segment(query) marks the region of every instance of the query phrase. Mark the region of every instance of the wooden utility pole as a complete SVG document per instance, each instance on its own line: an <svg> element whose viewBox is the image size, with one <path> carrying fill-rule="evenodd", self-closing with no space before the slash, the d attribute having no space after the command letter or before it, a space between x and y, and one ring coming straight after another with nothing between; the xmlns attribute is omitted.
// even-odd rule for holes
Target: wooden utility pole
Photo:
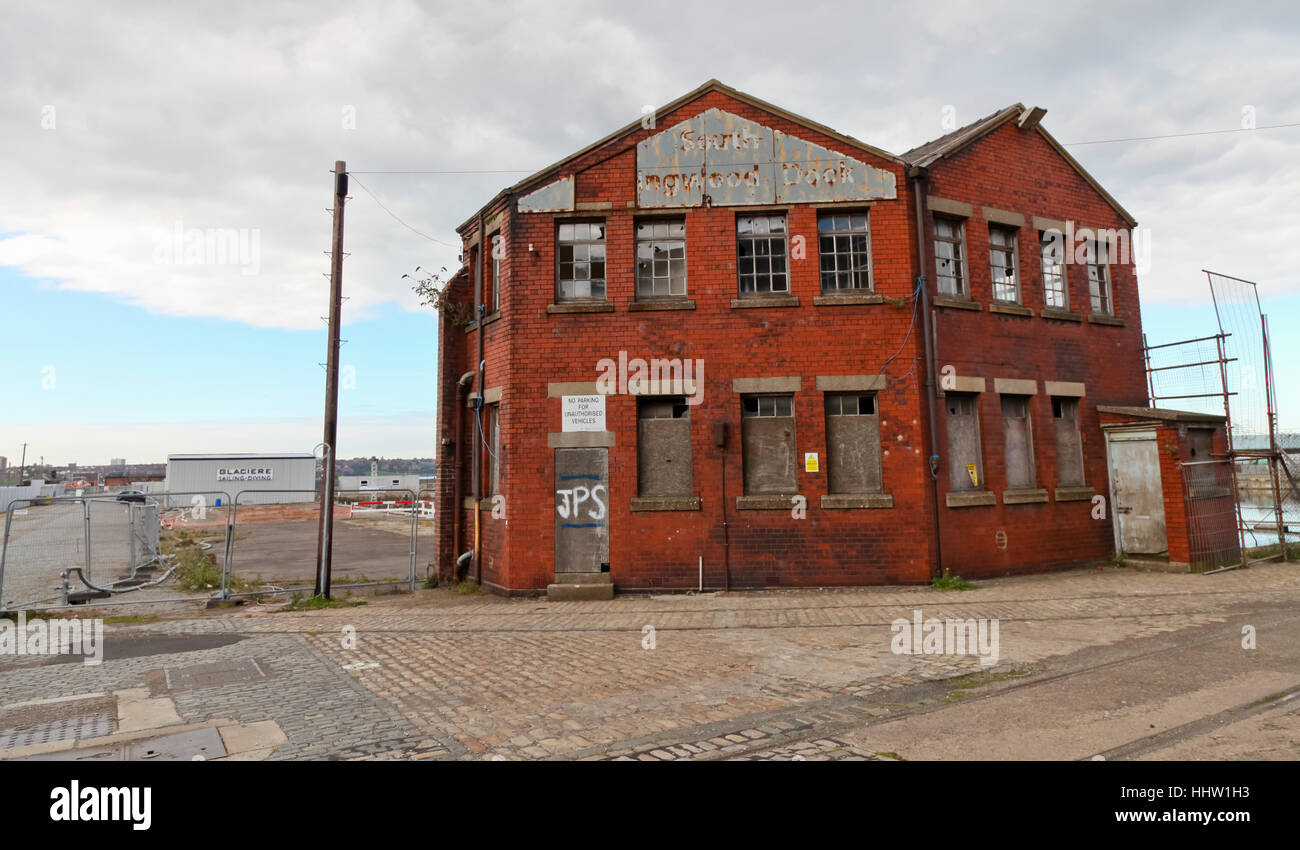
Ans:
<svg viewBox="0 0 1300 850"><path fill-rule="evenodd" d="M334 485L337 452L336 445L340 334L341 322L344 208L348 185L346 167L344 161L336 161L334 172L333 231L331 256L329 334L326 369L327 374L324 425L325 455L322 466L321 509L319 529L315 595L329 599L331 575Z"/></svg>

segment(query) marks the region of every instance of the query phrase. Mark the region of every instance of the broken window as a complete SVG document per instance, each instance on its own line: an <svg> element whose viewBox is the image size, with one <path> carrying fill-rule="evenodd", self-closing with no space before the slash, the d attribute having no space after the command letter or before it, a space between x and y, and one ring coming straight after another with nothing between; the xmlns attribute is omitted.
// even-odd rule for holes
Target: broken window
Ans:
<svg viewBox="0 0 1300 850"><path fill-rule="evenodd" d="M830 494L880 493L882 489L880 434L875 395L868 393L838 393L825 396L828 481Z"/></svg>
<svg viewBox="0 0 1300 850"><path fill-rule="evenodd" d="M689 406L684 397L642 397L637 400L638 423L638 497L669 497L690 496L692 492L692 478Z"/></svg>
<svg viewBox="0 0 1300 850"><path fill-rule="evenodd" d="M636 254L637 298L685 296L687 292L686 284L685 227L683 219L638 222L636 226Z"/></svg>
<svg viewBox="0 0 1300 850"><path fill-rule="evenodd" d="M786 219L784 214L777 215L739 216L737 222L739 292L742 296L754 295L784 294L789 292L787 265Z"/></svg>
<svg viewBox="0 0 1300 850"><path fill-rule="evenodd" d="M1063 254L1065 245L1062 240L1052 238L1046 233L1041 233L1040 238L1040 247L1044 292L1044 304L1046 308L1068 310L1068 293L1066 271Z"/></svg>
<svg viewBox="0 0 1300 850"><path fill-rule="evenodd" d="M742 442L744 495L793 494L797 492L795 440L795 423L793 413L793 395L778 395L774 396L742 396Z"/></svg>
<svg viewBox="0 0 1300 850"><path fill-rule="evenodd" d="M1081 439L1078 420L1079 402L1077 398L1067 397L1052 397L1052 404L1057 456L1058 486L1080 486L1085 483Z"/></svg>
<svg viewBox="0 0 1300 850"><path fill-rule="evenodd" d="M980 452L980 439L977 414L977 395L965 393L947 393L945 403L947 427L950 481L951 491L964 491L981 489L983 485L983 473Z"/></svg>
<svg viewBox="0 0 1300 850"><path fill-rule="evenodd" d="M1030 413L1030 396L1003 395L1001 401L1007 485L1007 489L1033 489L1036 484L1032 445L1032 433Z"/></svg>
<svg viewBox="0 0 1300 850"><path fill-rule="evenodd" d="M1092 313L1099 315L1113 315L1113 304L1108 264L1109 264L1107 246L1105 242L1096 241L1092 243L1092 255L1087 267L1088 271Z"/></svg>
<svg viewBox="0 0 1300 850"><path fill-rule="evenodd" d="M870 239L867 213L822 215L818 220L821 287L822 293L832 293L844 290L870 290Z"/></svg>
<svg viewBox="0 0 1300 850"><path fill-rule="evenodd" d="M606 296L605 271L605 226L603 222L565 222L558 225L557 275L558 283L557 297L561 300L604 300Z"/></svg>
<svg viewBox="0 0 1300 850"><path fill-rule="evenodd" d="M968 295L965 277L964 224L961 220L939 217L935 217L934 222L934 240L936 259L936 277L940 294L964 297Z"/></svg>
<svg viewBox="0 0 1300 850"><path fill-rule="evenodd" d="M989 238L990 266L994 300L1006 302L1019 303L1020 299L1019 277L1017 267L1017 235L1014 229L990 225Z"/></svg>

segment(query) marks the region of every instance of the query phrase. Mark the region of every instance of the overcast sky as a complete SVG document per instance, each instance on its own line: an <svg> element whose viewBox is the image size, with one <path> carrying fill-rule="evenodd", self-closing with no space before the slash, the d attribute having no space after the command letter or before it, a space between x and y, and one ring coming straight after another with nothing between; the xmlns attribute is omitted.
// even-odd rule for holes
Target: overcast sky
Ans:
<svg viewBox="0 0 1300 850"><path fill-rule="evenodd" d="M456 266L455 228L498 190L713 78L896 153L941 134L946 113L962 124L1018 101L1047 108L1044 125L1065 144L1300 122L1300 15L1292 3L1260 4L872 4L705 4L349 2L181 4L7 3L0 41L0 156L6 178L0 200L0 450L16 464L22 441L49 461L161 460L168 452L305 450L320 439L331 188L328 172L339 158L354 171L513 170L494 174L358 174L347 215L345 364L353 376L341 399L341 455L433 455L435 325L400 276L416 267ZM1145 329L1154 343L1214 332L1202 267L1258 281L1274 329L1295 328L1300 309L1300 126L1069 148L1150 233L1152 259L1140 278ZM248 251L221 263L188 264L173 235L188 228L235 229ZM1279 332L1278 366L1300 358L1297 343ZM1296 384L1281 367L1284 423ZM390 218L361 184L393 212L429 240Z"/></svg>

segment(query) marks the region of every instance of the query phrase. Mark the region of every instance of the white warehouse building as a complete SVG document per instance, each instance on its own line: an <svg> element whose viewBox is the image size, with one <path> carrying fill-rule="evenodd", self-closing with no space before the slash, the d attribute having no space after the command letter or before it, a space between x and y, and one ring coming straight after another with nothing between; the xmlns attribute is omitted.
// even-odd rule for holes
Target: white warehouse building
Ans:
<svg viewBox="0 0 1300 850"><path fill-rule="evenodd" d="M389 474L381 473L376 475L349 475L339 476L339 491L344 492L356 491L371 492L398 491L409 490L418 494L421 482L421 477L418 473L412 474Z"/></svg>
<svg viewBox="0 0 1300 850"><path fill-rule="evenodd" d="M232 500L238 497L238 504L265 504L311 502L315 498L317 458L311 453L228 453L224 454L171 454L167 460L166 490L170 493L228 494Z"/></svg>

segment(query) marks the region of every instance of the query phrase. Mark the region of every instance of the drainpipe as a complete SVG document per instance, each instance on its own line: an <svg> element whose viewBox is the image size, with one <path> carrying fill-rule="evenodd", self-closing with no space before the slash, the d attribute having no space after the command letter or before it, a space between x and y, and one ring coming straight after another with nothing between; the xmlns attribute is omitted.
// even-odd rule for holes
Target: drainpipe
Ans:
<svg viewBox="0 0 1300 850"><path fill-rule="evenodd" d="M475 264L474 305L477 345L477 399L474 410L473 461L474 535L473 560L475 567L475 581L481 585L482 578L481 537L482 462L481 435L481 409L485 395L484 324L485 313L483 277L484 265L484 252L488 250L484 230L484 215L480 209L477 223L478 247Z"/></svg>
<svg viewBox="0 0 1300 850"><path fill-rule="evenodd" d="M921 299L922 327L925 343L925 376L924 385L928 409L928 426L931 454L928 460L934 516L934 533L935 561L931 568L932 578L942 575L942 548L941 515L938 494L938 469L939 459L936 426L936 390L935 386L936 364L936 340L932 330L933 319L929 302L926 271L927 267L927 253L925 249L923 200L925 196L923 172L918 168L908 170L912 181L916 222L916 239L919 275L918 280L917 297Z"/></svg>
<svg viewBox="0 0 1300 850"><path fill-rule="evenodd" d="M456 389L454 438L455 468L453 510L453 554L461 544L461 536L463 506L463 479L461 466L465 453L463 438L463 424L467 386L476 374L472 370L466 372L458 379ZM462 555L453 566L453 581L460 581L461 560L466 556ZM471 555L472 551L464 554Z"/></svg>

